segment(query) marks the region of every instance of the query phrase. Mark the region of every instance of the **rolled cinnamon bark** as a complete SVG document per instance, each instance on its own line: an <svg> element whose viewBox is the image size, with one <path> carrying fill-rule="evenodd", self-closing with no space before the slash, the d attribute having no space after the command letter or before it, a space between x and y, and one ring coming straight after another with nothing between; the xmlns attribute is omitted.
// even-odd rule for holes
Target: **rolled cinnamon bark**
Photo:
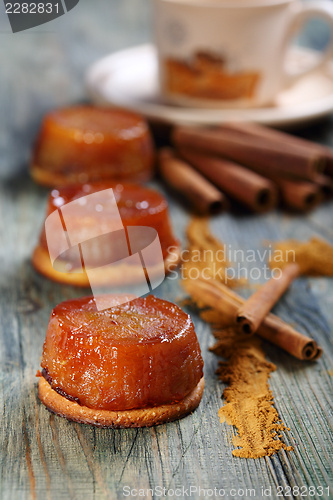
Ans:
<svg viewBox="0 0 333 500"><path fill-rule="evenodd" d="M229 133L243 135L245 140L262 141L266 147L284 150L288 155L288 151L295 155L301 155L309 158L321 156L317 166L319 171L323 169L327 156L330 152L329 148L305 140L273 129L256 124L250 123L240 123L228 123L220 126L219 130L227 134ZM333 188L333 183L330 177L318 173L314 173L312 182L299 180L291 178L295 172L291 169L278 175L275 170L270 168L265 171L264 175L279 185L281 195L284 205L294 210L305 211L312 209L320 203L324 197L329 197ZM332 166L333 164L333 152L331 152L332 158Z"/></svg>
<svg viewBox="0 0 333 500"><path fill-rule="evenodd" d="M245 165L259 173L265 175L269 172L279 176L283 175L292 176L302 179L313 180L317 174L323 170L325 162L319 148L305 148L291 145L287 141L283 144L272 141L267 137L246 134L236 129L217 128L211 129L200 127L177 127L173 133L173 141L178 146L220 155Z"/></svg>
<svg viewBox="0 0 333 500"><path fill-rule="evenodd" d="M333 195L333 179L330 177L326 175L322 174L318 174L315 179L314 182L317 186L319 186L321 192L324 198L331 198Z"/></svg>
<svg viewBox="0 0 333 500"><path fill-rule="evenodd" d="M239 307L242 303L242 298L236 294L227 287L213 280L203 280L199 279L197 280L188 280L184 281L184 287L190 295L193 298L203 307L208 306L222 313L224 326L229 326L235 323L235 315Z"/></svg>
<svg viewBox="0 0 333 500"><path fill-rule="evenodd" d="M203 174L218 187L229 196L235 199L254 211L259 212L267 211L276 206L278 198L278 193L276 185L271 181L248 169L230 161L181 147L179 150L181 156Z"/></svg>
<svg viewBox="0 0 333 500"><path fill-rule="evenodd" d="M177 157L172 149L168 148L163 148L159 154L159 171L163 179L171 187L187 199L196 210L202 214L214 214L226 208L229 204L227 199L224 194L189 165Z"/></svg>
<svg viewBox="0 0 333 500"><path fill-rule="evenodd" d="M322 189L318 184L305 181L298 181L285 178L272 176L272 178L279 187L282 201L285 206L293 210L306 212L320 204L323 198Z"/></svg>
<svg viewBox="0 0 333 500"><path fill-rule="evenodd" d="M296 279L300 274L300 266L296 263L287 264L281 271L279 278L272 278L268 281L257 291L237 310L236 321L242 333L251 335L255 333L264 319L288 288L295 278Z"/></svg>
<svg viewBox="0 0 333 500"><path fill-rule="evenodd" d="M258 137L265 138L266 141L270 141L277 146L285 147L287 143L288 147L301 148L308 151L310 156L313 154L319 154L322 158L319 169L320 172L324 172L328 177L333 177L333 148L304 139L272 128L253 123L241 122L229 122L218 127L222 130L236 130L251 137L255 136ZM331 188L324 186L324 194L327 194ZM316 183L317 179L312 178Z"/></svg>
<svg viewBox="0 0 333 500"><path fill-rule="evenodd" d="M333 148L319 144L315 144L320 148L321 155L322 154L325 159L325 168L323 172L323 173L331 178L333 177Z"/></svg>
<svg viewBox="0 0 333 500"><path fill-rule="evenodd" d="M276 129L251 122L229 122L219 126L219 130L232 131L236 131L251 137L264 138L268 143L273 145L276 147L286 146L289 148L295 148L295 152L300 149L305 150L311 155L311 152L319 154L321 153L322 157L320 168L320 170L324 170L326 161L322 150L327 148L319 144L293 135Z"/></svg>
<svg viewBox="0 0 333 500"><path fill-rule="evenodd" d="M258 329L256 334L281 348L298 359L310 361L318 359L322 355L322 350L313 339L297 331L278 317L270 313L266 317ZM211 307L220 312L225 320L225 326L231 325L234 321L235 315L240 306L246 301L237 294L221 283L211 280L207 281L199 280L186 280L185 287L192 297L200 303Z"/></svg>
<svg viewBox="0 0 333 500"><path fill-rule="evenodd" d="M310 157L318 155L320 156L318 169L320 173L325 170L327 162L326 155L326 147L314 142L275 129L251 122L231 122L218 126L220 130L243 134L253 139L263 139L267 147L279 148L283 147L289 151L294 151L295 154L299 153L303 156L305 152Z"/></svg>
<svg viewBox="0 0 333 500"><path fill-rule="evenodd" d="M297 358L301 360L313 361L319 359L323 351L317 344L315 340L298 332L293 328L278 317L272 314L269 314L260 326L257 332L260 337L280 347Z"/></svg>
<svg viewBox="0 0 333 500"><path fill-rule="evenodd" d="M333 177L333 151L329 148L325 148L324 155L325 153L326 163L326 167L324 171L325 174L331 177Z"/></svg>
<svg viewBox="0 0 333 500"><path fill-rule="evenodd" d="M323 349L321 347L317 346L317 351L315 355L311 360L311 361L315 361L321 357L323 353Z"/></svg>

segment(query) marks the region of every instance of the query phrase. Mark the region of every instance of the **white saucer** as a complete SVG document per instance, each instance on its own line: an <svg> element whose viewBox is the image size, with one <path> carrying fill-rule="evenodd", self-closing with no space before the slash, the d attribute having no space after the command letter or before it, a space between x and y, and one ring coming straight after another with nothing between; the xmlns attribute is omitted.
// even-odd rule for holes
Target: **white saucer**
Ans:
<svg viewBox="0 0 333 500"><path fill-rule="evenodd" d="M148 44L124 50L105 57L94 64L88 71L86 77L86 83L90 94L94 101L100 104L109 104L123 107L137 112L151 119L173 124L215 124L231 120L254 121L264 124L275 126L287 126L299 124L328 114L333 111L333 67L330 63L324 71L313 73L302 78L292 87L284 91L277 97L275 106L262 108L242 109L203 109L179 107L165 103L159 94L157 76L157 60L156 51L153 45ZM312 61L316 56L312 50L300 48L293 51L293 61L299 67Z"/></svg>

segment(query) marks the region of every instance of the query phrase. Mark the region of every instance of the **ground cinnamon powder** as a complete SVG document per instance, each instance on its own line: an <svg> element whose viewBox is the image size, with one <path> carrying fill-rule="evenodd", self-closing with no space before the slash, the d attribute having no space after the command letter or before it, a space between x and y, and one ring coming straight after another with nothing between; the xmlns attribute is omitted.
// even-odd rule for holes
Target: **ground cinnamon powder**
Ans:
<svg viewBox="0 0 333 500"><path fill-rule="evenodd" d="M301 269L301 274L312 276L333 276L333 246L324 240L317 238L312 238L306 242L302 242L295 240L290 240L279 242L273 244L274 251L270 261L270 266L282 268L288 263L295 262L299 264Z"/></svg>
<svg viewBox="0 0 333 500"><path fill-rule="evenodd" d="M233 444L240 449L233 450L233 455L242 458L257 458L274 454L281 449L290 451L293 447L287 447L281 438L280 432L286 429L285 425L281 422L277 411L273 405L273 394L269 388L268 381L271 372L276 370L276 366L266 360L259 338L246 336L240 339L238 332L231 328L221 329L216 328L213 332L218 341L211 349L214 353L226 359L226 362L220 361L217 373L220 379L229 386L222 392L226 403L219 411L220 421L233 425L237 428L238 433L233 439Z"/></svg>
<svg viewBox="0 0 333 500"><path fill-rule="evenodd" d="M242 336L232 328L226 326L224 317L218 312L211 309L201 310L201 317L211 324L217 342L211 349L214 353L228 360L220 363L217 372L220 379L228 385L223 394L226 403L219 411L220 420L236 427L238 432L233 441L234 445L239 448L233 450L233 456L248 458L257 458L274 454L281 449L292 450L283 443L279 432L285 429L285 425L280 421L277 411L273 405L273 395L269 388L268 381L271 372L276 369L275 365L266 361L260 340L255 337ZM210 269L214 270L214 264L221 266L221 261L214 261L214 251L223 249L222 243L212 236L210 232L207 219L194 219L190 224L188 229L189 249L189 258L183 264L186 268L184 284L186 289L186 280L189 279L190 269L195 267L200 271L207 266L207 262L203 262L196 258L198 249L200 254L204 255L205 250L212 250L210 264ZM229 267L230 263L224 262L225 267ZM205 305L197 303L200 309Z"/></svg>
<svg viewBox="0 0 333 500"><path fill-rule="evenodd" d="M209 219L197 217L192 219L187 229L187 236L189 244L186 255L186 260L182 262L183 275L185 279L195 279L197 276L206 279L210 277L221 281L231 287L235 287L243 285L247 282L243 279L238 280L227 276L226 269L233 265L227 259L225 252L225 246L216 238L211 233L209 227Z"/></svg>

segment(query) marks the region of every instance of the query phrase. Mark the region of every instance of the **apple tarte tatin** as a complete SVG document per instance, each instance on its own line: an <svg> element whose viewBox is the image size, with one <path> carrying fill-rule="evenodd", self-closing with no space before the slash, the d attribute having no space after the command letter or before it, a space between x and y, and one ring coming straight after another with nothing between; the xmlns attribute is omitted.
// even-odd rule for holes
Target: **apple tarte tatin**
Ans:
<svg viewBox="0 0 333 500"><path fill-rule="evenodd" d="M44 345L42 363L42 373L38 372L39 379L39 397L49 410L70 420L102 427L137 427L150 426L178 419L193 411L200 403L204 387L203 364L199 345L191 318L176 305L151 295L144 298L125 297L130 301L117 305L125 299L120 295L107 295L108 303L116 305L102 311L97 311L93 296L62 302L52 311Z"/></svg>
<svg viewBox="0 0 333 500"><path fill-rule="evenodd" d="M31 175L36 182L49 187L58 186L64 186L75 183L83 183L97 180L108 179L133 182L145 182L152 176L153 160L153 145L148 126L144 119L134 113L121 109L82 105L52 111L45 116L41 128L34 150L31 165Z"/></svg>
<svg viewBox="0 0 333 500"><path fill-rule="evenodd" d="M132 234L137 228L136 242L141 244L140 250L148 246L149 240L146 228L153 228L158 233L162 253L150 252L150 279L164 268L167 273L178 263L180 256L180 243L173 235L169 219L167 201L161 194L153 190L139 185L114 183L109 181L97 183L72 186L54 189L49 196L46 217L49 233L52 237L53 250L59 257L54 268L49 255L50 243L47 239L44 225L39 241L32 258L33 265L40 273L55 281L76 286L87 286L91 285L86 270L94 267L94 281L99 286L118 286L137 283L142 275L142 266L136 266L134 261L124 261L128 248L126 235L121 228L125 227ZM70 242L78 242L82 245L80 254L77 244L63 252L64 243L57 231L62 231L59 215L53 213L57 211L63 216ZM138 243L131 246L134 255L137 251ZM86 266L82 269L82 257ZM56 216L53 220L51 214Z"/></svg>

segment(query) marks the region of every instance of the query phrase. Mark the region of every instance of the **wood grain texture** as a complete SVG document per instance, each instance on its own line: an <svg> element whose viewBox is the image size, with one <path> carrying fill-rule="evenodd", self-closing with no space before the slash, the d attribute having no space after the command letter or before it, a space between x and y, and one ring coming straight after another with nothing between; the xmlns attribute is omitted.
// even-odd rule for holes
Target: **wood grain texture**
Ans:
<svg viewBox="0 0 333 500"><path fill-rule="evenodd" d="M299 279L274 310L278 314L315 338L324 348L324 356L316 364L300 362L269 344L264 345L269 360L278 366L270 381L279 415L291 431L285 434L285 443L295 447L295 452L282 452L270 458L254 460L239 459L232 456L234 428L220 423L217 415L224 386L215 377L217 358L206 349L215 342L209 329L192 311L205 362L206 387L202 403L196 412L181 421L149 429L107 430L72 423L50 414L38 400L35 373L39 366L45 333L51 309L62 300L90 293L87 289L75 289L50 282L37 274L31 267L30 257L43 222L47 191L32 184L26 172L29 152L43 113L52 107L85 99L82 77L87 66L97 58L111 51L149 40L149 4L144 0L82 1L66 16L29 33L11 35L0 5L0 56L1 64L0 87L0 430L0 500L59 500L76 499L95 500L124 498L123 487L153 489L158 486L168 489L195 487L225 489L228 499L233 488L237 491L232 498L245 498L238 490L255 489L256 498L262 498L262 488L272 488L270 498L278 498L276 486L333 486L332 464L333 460L333 378L328 372L333 369L332 330L333 282L327 279ZM260 216L227 213L213 219L212 228L215 234L236 249L264 249L262 241L294 237L305 240L313 235L322 236L333 242L333 203L321 207L306 217L277 213ZM171 276L157 290L157 295L173 302L185 296L178 281ZM173 198L171 202L171 214L176 233L184 242L184 232L189 216ZM302 133L321 142L333 143L333 123L329 120ZM204 498L199 493L192 492L192 498Z"/></svg>

